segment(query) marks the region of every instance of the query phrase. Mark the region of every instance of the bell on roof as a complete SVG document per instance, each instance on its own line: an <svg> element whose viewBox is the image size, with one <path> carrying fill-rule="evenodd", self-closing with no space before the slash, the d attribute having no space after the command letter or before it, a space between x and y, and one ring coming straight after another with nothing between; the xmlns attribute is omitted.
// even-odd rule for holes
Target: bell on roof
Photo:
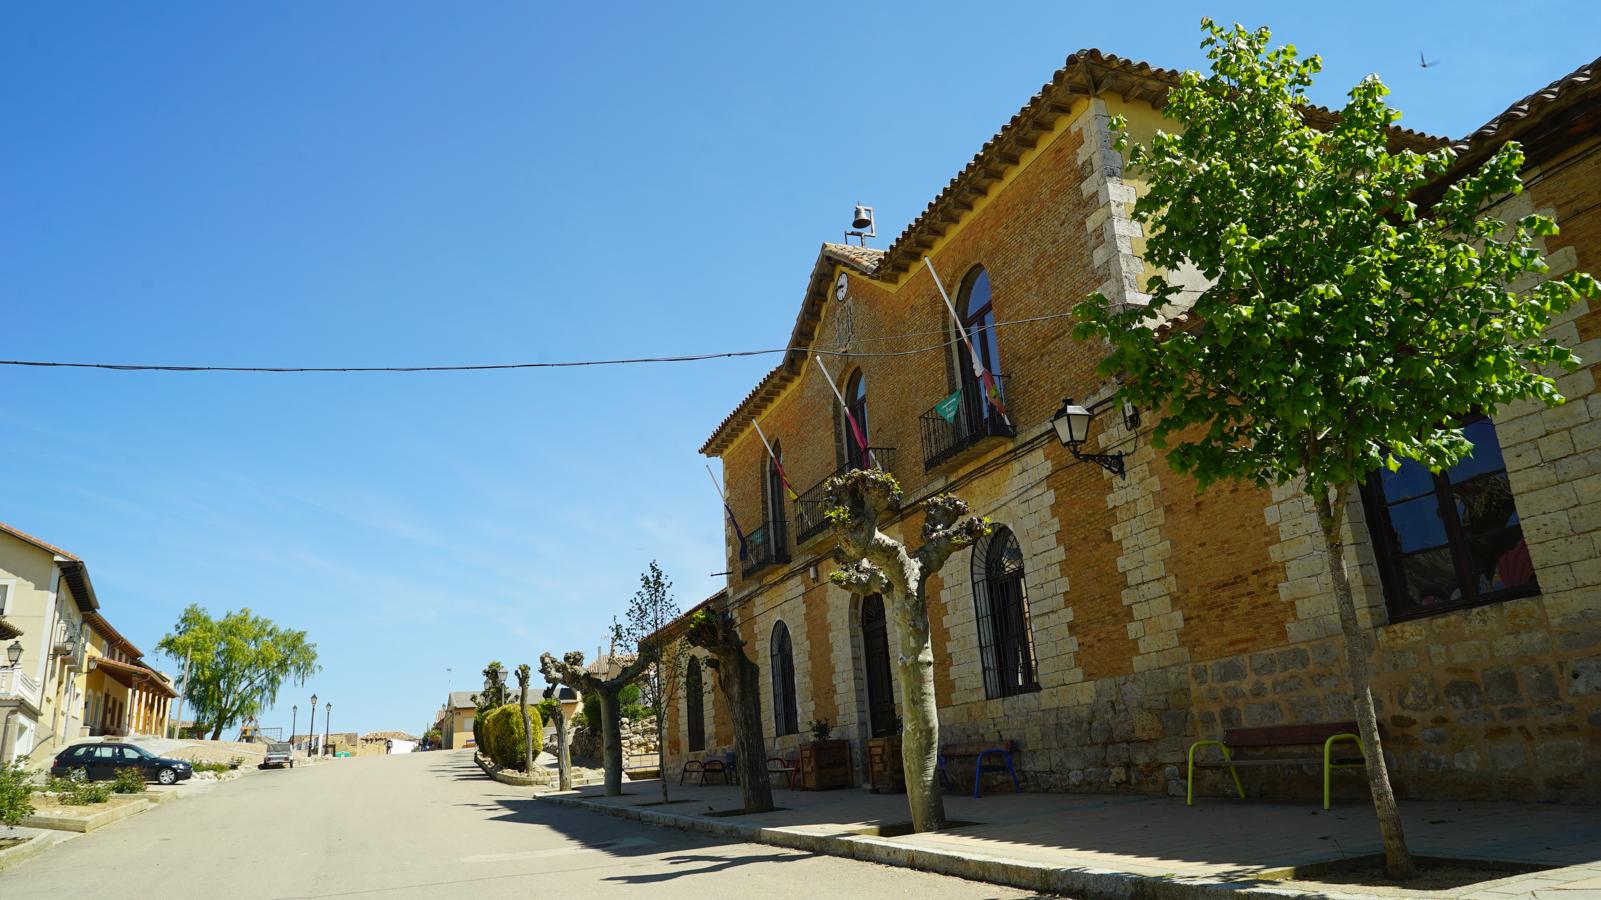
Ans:
<svg viewBox="0 0 1601 900"><path fill-rule="evenodd" d="M846 241L848 245L850 237L857 237L859 245L864 246L866 238L876 236L876 229L874 219L874 207L859 204L855 205L850 229L845 232Z"/></svg>

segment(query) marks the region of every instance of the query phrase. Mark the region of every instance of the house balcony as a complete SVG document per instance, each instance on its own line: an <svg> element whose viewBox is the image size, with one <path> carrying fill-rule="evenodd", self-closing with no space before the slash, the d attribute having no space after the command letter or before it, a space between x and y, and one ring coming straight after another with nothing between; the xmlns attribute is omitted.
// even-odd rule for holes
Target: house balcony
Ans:
<svg viewBox="0 0 1601 900"><path fill-rule="evenodd" d="M979 385L972 379L964 379L962 389L948 418L942 413L940 403L923 414L919 420L925 472L992 438L1013 438L1017 434L1012 424L986 400ZM1007 376L995 376L1003 402L1006 395Z"/></svg>
<svg viewBox="0 0 1601 900"><path fill-rule="evenodd" d="M743 562L742 575L747 576L771 566L789 562L791 558L788 545L788 523L781 520L771 521L745 535L749 557Z"/></svg>
<svg viewBox="0 0 1601 900"><path fill-rule="evenodd" d="M848 463L803 492L795 502L796 542L798 546L827 531L826 507L826 484L830 478L864 467L861 463ZM875 468L881 471L893 471L895 459L895 448L869 447L869 453Z"/></svg>
<svg viewBox="0 0 1601 900"><path fill-rule="evenodd" d="M13 699L23 699L36 706L40 700L40 683L17 667L7 666L0 666L0 698Z"/></svg>

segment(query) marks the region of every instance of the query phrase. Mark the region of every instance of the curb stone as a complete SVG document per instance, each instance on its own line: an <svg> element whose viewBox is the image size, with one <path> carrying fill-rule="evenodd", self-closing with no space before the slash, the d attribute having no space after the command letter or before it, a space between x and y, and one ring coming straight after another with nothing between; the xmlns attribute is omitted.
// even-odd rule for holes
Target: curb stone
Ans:
<svg viewBox="0 0 1601 900"><path fill-rule="evenodd" d="M0 872L40 854L56 844L77 836L76 833L41 830L23 844L0 851ZM0 836L4 836L4 832L0 830Z"/></svg>
<svg viewBox="0 0 1601 900"><path fill-rule="evenodd" d="M1288 898L1319 898L1323 900L1358 900L1366 895L1307 891L1275 886L1264 881L1238 882L1211 879L1147 876L1114 870L1083 867L1059 867L980 854L966 854L896 843L890 840L860 835L838 836L732 822L700 816L597 803L576 797L546 794L536 796L540 801L681 830L706 833L737 840L912 869L1034 891L1056 893L1089 900L1247 900L1284 900Z"/></svg>

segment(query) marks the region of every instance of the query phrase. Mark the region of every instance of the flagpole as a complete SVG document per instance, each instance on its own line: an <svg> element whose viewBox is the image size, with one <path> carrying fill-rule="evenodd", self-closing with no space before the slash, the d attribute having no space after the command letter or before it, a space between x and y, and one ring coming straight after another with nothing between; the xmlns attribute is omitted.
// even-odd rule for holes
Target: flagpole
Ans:
<svg viewBox="0 0 1601 900"><path fill-rule="evenodd" d="M861 431L850 411L849 407L834 381L831 374L822 361L819 355L813 354L813 360L822 372L825 380L840 403L848 422L852 425L853 436L862 450L867 461L872 468L877 468L876 460L871 450L866 443L866 436Z"/></svg>
<svg viewBox="0 0 1601 900"><path fill-rule="evenodd" d="M710 468L709 464L705 464L705 468L712 483L724 506L726 514L739 542L739 559L744 560L748 559L749 553L745 536L739 526L732 510L728 503L725 492Z"/></svg>
<svg viewBox="0 0 1601 900"><path fill-rule="evenodd" d="M799 499L798 494L791 485L783 468L780 460L762 431L758 421L753 418L752 422L777 471L784 486L792 501Z"/></svg>
<svg viewBox="0 0 1601 900"><path fill-rule="evenodd" d="M925 256L924 261L929 270L935 285L953 319L956 329L968 350L975 374L986 387L990 387L990 383L993 377L984 367L954 305L934 267L931 258ZM985 400L999 412L1003 420L1010 424L1004 409L998 401L986 389Z"/></svg>
<svg viewBox="0 0 1601 900"><path fill-rule="evenodd" d="M709 464L705 464L705 468L712 483L721 500L725 503L727 502L726 494L710 468Z"/></svg>

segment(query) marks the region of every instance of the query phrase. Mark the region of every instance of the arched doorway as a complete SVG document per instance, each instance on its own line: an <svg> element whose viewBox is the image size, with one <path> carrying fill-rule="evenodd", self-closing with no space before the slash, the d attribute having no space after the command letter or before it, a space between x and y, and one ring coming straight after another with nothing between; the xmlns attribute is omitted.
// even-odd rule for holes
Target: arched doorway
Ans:
<svg viewBox="0 0 1601 900"><path fill-rule="evenodd" d="M861 605L863 651L870 734L873 738L895 735L895 708L884 605L880 595L875 594L864 598Z"/></svg>

